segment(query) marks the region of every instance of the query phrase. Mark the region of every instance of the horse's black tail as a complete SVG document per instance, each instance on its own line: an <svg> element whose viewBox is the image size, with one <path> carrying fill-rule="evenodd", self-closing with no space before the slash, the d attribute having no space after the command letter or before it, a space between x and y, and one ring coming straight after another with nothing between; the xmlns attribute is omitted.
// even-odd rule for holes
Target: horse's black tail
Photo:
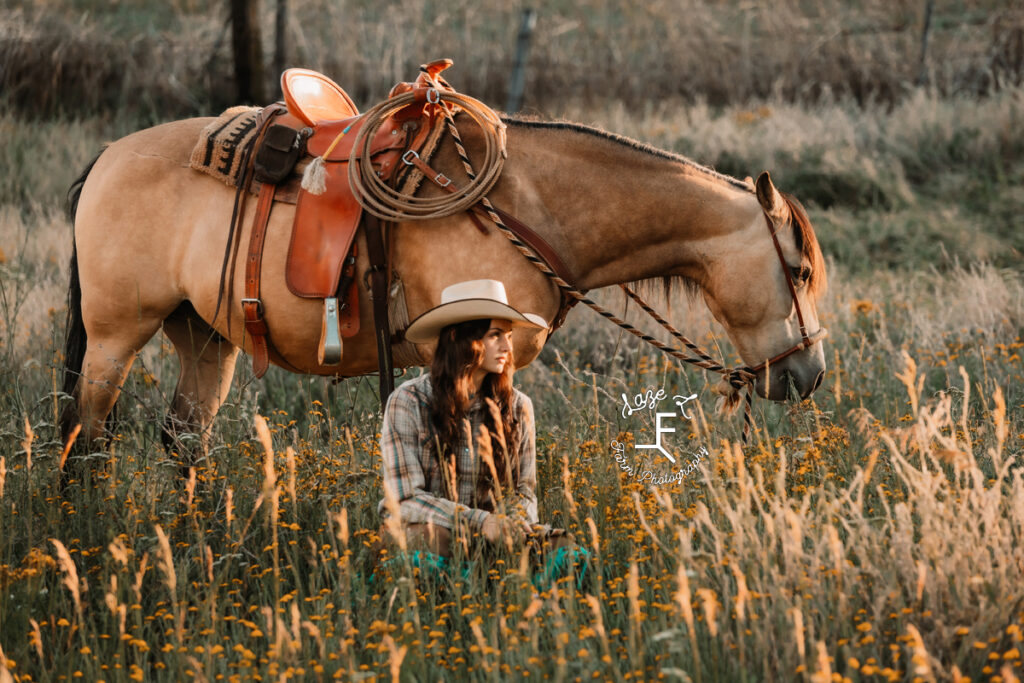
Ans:
<svg viewBox="0 0 1024 683"><path fill-rule="evenodd" d="M81 306L81 291L77 258L77 248L72 229L72 254L70 260L62 387L63 394L75 397L79 378L81 374L87 343L87 335L83 320ZM102 153L102 149L69 188L67 199L66 211L73 228L82 189L87 177ZM76 401L72 400L63 406L59 419L62 439L66 441L71 431L78 422Z"/></svg>

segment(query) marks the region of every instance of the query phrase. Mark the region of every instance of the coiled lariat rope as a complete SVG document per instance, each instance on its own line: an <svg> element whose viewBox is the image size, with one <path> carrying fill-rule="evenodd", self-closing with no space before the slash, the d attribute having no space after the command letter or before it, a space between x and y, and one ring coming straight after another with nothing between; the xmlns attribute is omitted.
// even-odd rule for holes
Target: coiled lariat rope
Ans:
<svg viewBox="0 0 1024 683"><path fill-rule="evenodd" d="M387 221L424 220L444 217L467 211L483 199L500 177L507 156L505 126L496 113L478 100L442 87L435 82L428 102L438 105L447 120L451 118L450 106L454 105L470 116L483 132L485 152L481 175L471 175L471 182L462 188L456 188L441 196L423 197L402 193L391 187L377 175L372 163L371 147L375 134L387 119L423 96L413 91L399 94L373 107L364 114L365 121L356 136L348 164L349 182L363 208L377 217Z"/></svg>
<svg viewBox="0 0 1024 683"><path fill-rule="evenodd" d="M722 379L711 389L722 396L717 406L720 412L730 413L738 407L741 391L745 400L743 441L747 442L752 424L752 385L756 375L747 366L727 368L714 360L679 332L625 285L620 285L624 292L661 326L698 357L694 358L639 330L592 300L563 279L507 226L486 195L498 178L506 158L504 124L493 110L476 100L443 87L421 67L437 92L438 102L470 182L464 189L453 188L448 180L448 194L431 198L420 198L398 192L385 184L377 175L370 160L369 147L375 132L386 119L415 100L414 93L404 93L375 106L366 113L367 121L360 130L354 145L349 165L349 176L356 197L365 210L387 221L422 220L452 215L466 211L480 211L479 205L499 230L525 258L542 272L565 294L636 337L674 358L722 375ZM447 103L455 104L472 117L485 133L486 151L483 172L477 177L454 122L454 115Z"/></svg>

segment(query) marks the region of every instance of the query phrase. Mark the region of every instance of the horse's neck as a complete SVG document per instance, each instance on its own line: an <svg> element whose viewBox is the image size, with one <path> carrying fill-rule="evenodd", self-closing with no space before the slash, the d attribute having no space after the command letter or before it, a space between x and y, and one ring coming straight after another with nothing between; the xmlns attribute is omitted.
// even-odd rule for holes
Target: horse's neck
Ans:
<svg viewBox="0 0 1024 683"><path fill-rule="evenodd" d="M571 270L578 288L587 289L666 275L679 275L701 283L707 262L754 223L760 209L754 194L738 183L691 164L633 148L626 143L602 137L594 133L538 127L512 127L508 145L517 150L519 185L529 185L532 198L541 202L550 219L542 230Z"/></svg>

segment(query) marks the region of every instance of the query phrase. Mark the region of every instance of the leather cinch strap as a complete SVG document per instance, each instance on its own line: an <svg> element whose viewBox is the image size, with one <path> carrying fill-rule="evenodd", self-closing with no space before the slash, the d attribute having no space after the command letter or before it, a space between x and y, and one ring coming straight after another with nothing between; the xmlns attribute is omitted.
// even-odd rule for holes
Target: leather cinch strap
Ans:
<svg viewBox="0 0 1024 683"><path fill-rule="evenodd" d="M252 229L245 269L245 295L241 302L244 316L245 328L249 334L252 342L253 371L256 377L263 377L269 366L268 333L269 329L263 317L263 307L260 297L260 281L263 246L270 214L272 208L276 185L262 184Z"/></svg>
<svg viewBox="0 0 1024 683"><path fill-rule="evenodd" d="M255 152L261 145L271 120L285 111L283 105L274 102L258 112L256 120L258 132L252 144L245 149L241 165L241 173L237 181L234 202L225 249L219 283L217 305L212 319L216 320L226 297L227 309L230 313L232 305L235 268L238 252L236 237L240 232L240 225L245 213L249 187L254 177ZM229 336L231 328L231 316L228 312L226 319Z"/></svg>
<svg viewBox="0 0 1024 683"><path fill-rule="evenodd" d="M394 377L390 327L388 313L388 267L380 220L368 212L364 216L364 226L366 231L367 255L370 262L369 270L378 360L380 399L382 407L386 406L387 399L394 390Z"/></svg>
<svg viewBox="0 0 1024 683"><path fill-rule="evenodd" d="M268 370L271 354L277 364L293 372L302 373L300 369L291 364L275 349L269 337L269 328L265 320L260 285L263 249L270 216L278 186L264 181L261 186L245 263L245 278L244 297L241 301L245 328L251 339L254 376L261 378ZM244 216L246 191L253 178L251 171L252 160L263 141L273 119L286 111L282 104L275 103L264 108L259 119L260 131L252 148L249 161L250 169L240 188L242 195L240 205L233 220L232 233L239 229L234 220L240 224ZM234 258L232 258L228 280L228 304L230 309L230 295L234 272Z"/></svg>

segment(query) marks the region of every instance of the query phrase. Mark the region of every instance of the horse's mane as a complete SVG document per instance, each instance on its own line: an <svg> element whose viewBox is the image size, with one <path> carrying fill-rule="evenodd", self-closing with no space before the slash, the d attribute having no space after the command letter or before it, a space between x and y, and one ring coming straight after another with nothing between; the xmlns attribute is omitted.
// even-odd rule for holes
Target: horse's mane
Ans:
<svg viewBox="0 0 1024 683"><path fill-rule="evenodd" d="M610 141L645 154L679 163L739 190L754 193L753 184L718 172L677 153L667 151L631 138L586 125L568 121L559 120L553 121L522 115L506 116L501 119L508 125L514 127L570 131ZM786 201L791 213L795 240L798 248L811 264L811 276L808 284L810 296L817 299L826 289L825 261L812 226L803 206L791 195L780 193ZM651 293L660 281L666 301L670 301L671 294L680 285L686 294L692 298L700 292L698 283L681 276L668 276L639 281L629 284Z"/></svg>
<svg viewBox="0 0 1024 683"><path fill-rule="evenodd" d="M539 128L557 130L567 130L611 141L645 154L677 162L727 184L737 189L753 193L753 187L747 183L704 166L680 154L664 150L631 138L579 123L559 120L554 121L520 115L515 116L503 116L502 120L507 124L514 127Z"/></svg>

